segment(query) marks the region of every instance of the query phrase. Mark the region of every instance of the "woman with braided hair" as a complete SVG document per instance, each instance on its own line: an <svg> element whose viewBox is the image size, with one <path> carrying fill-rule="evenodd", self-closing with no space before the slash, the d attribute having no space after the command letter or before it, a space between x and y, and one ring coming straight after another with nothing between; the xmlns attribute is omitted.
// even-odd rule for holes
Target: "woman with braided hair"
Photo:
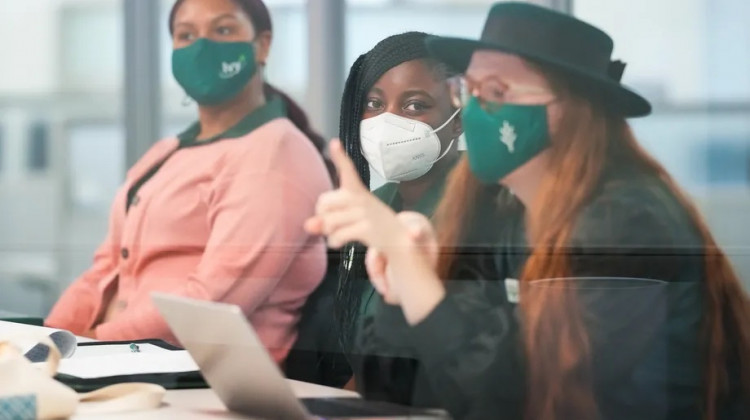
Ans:
<svg viewBox="0 0 750 420"><path fill-rule="evenodd" d="M424 43L427 33L409 32L385 38L371 50L358 58L353 65L347 80L341 106L340 136L347 153L351 157L364 184L369 186L371 169L387 182L374 191L375 195L395 211L414 211L430 217L442 195L445 179L459 157L457 140L461 133L461 125L458 110L450 101L449 68L430 57ZM357 244L350 244L342 250L342 262L339 272L339 286L336 298L336 313L340 339L346 354L355 356L350 358L356 379L362 366L356 350L357 332L377 308L380 298L369 283L364 265L364 248ZM357 384L361 391L367 384L361 382Z"/></svg>

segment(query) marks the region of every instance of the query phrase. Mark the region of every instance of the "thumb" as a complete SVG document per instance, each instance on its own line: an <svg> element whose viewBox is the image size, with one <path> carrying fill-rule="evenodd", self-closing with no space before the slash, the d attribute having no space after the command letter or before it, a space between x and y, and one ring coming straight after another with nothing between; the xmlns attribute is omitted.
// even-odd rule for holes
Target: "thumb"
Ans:
<svg viewBox="0 0 750 420"><path fill-rule="evenodd" d="M330 144L330 151L331 159L336 167L340 182L340 188L345 190L356 191L366 190L354 165L352 161L347 155L339 139L333 139Z"/></svg>
<svg viewBox="0 0 750 420"><path fill-rule="evenodd" d="M371 278L381 278L385 276L385 268L386 264L385 257L378 251L374 248L370 247L366 254L365 263L367 271Z"/></svg>

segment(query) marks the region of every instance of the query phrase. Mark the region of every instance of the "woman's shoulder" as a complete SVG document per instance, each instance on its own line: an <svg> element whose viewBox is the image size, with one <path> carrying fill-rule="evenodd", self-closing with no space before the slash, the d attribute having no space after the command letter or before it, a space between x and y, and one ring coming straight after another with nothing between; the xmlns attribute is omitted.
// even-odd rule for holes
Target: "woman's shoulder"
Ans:
<svg viewBox="0 0 750 420"><path fill-rule="evenodd" d="M176 136L171 136L159 140L152 145L146 152L140 160L159 160L163 159L167 156L172 152L176 150L179 144L179 140Z"/></svg>
<svg viewBox="0 0 750 420"><path fill-rule="evenodd" d="M675 220L679 213L685 213L685 208L677 197L678 192L672 189L665 180L656 175L649 174L632 171L615 174L606 174L589 202L584 208L584 213L597 213L603 211L610 212L614 217L649 213L662 217L675 216Z"/></svg>
<svg viewBox="0 0 750 420"><path fill-rule="evenodd" d="M230 166L234 164L243 165L251 164L254 170L261 172L271 171L297 164L310 165L310 162L319 160L322 166L322 157L309 138L303 133L286 117L280 117L272 120L258 127L240 138L224 141L224 155L225 164Z"/></svg>
<svg viewBox="0 0 750 420"><path fill-rule="evenodd" d="M630 173L607 176L589 202L580 213L576 228L576 236L580 238L588 238L597 242L608 242L614 245L621 243L639 245L675 245L682 241L685 246L697 246L699 241L696 229L687 209L677 196L678 192L671 189L667 182L654 174Z"/></svg>
<svg viewBox="0 0 750 420"><path fill-rule="evenodd" d="M620 178L608 178L591 201L582 209L573 227L568 249L571 272L578 276L611 276L655 279L684 282L699 280L703 269L704 242L695 222L691 217L690 213L678 197L679 192L670 188L667 181L658 177L636 175Z"/></svg>
<svg viewBox="0 0 750 420"><path fill-rule="evenodd" d="M128 176L140 176L147 171L165 159L178 147L179 141L176 137L168 137L154 143L146 152L128 171Z"/></svg>
<svg viewBox="0 0 750 420"><path fill-rule="evenodd" d="M293 159L308 159L311 157L319 157L320 154L309 138L286 117L281 117L272 120L254 130L245 137L240 143L240 148L254 154L260 154L269 159L281 159L286 160Z"/></svg>
<svg viewBox="0 0 750 420"><path fill-rule="evenodd" d="M225 141L224 149L218 162L220 173L233 174L238 173L268 176L276 176L280 179L292 180L296 184L303 184L323 190L330 189L330 180L321 154L315 147L310 139L295 126L289 119L284 117L271 120L241 138Z"/></svg>

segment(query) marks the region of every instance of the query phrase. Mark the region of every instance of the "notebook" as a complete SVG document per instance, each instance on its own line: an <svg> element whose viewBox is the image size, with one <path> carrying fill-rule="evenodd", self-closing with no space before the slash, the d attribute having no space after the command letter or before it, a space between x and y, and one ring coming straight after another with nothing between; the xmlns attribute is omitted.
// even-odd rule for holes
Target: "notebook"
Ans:
<svg viewBox="0 0 750 420"><path fill-rule="evenodd" d="M186 351L161 340L136 340L134 341L92 342L79 344L75 357L61 361L56 378L79 392L87 392L113 384L131 382L146 382L160 385L167 389L207 388L207 385L197 365ZM137 352L133 351L132 345L137 346Z"/></svg>

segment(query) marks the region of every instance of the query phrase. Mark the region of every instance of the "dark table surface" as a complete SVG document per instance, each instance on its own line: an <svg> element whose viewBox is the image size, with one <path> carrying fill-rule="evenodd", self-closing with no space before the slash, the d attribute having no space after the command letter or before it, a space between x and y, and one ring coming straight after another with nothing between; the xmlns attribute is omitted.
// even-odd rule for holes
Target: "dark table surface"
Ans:
<svg viewBox="0 0 750 420"><path fill-rule="evenodd" d="M0 310L0 321L7 321L39 326L43 325L43 318L35 316L31 316L12 312Z"/></svg>

